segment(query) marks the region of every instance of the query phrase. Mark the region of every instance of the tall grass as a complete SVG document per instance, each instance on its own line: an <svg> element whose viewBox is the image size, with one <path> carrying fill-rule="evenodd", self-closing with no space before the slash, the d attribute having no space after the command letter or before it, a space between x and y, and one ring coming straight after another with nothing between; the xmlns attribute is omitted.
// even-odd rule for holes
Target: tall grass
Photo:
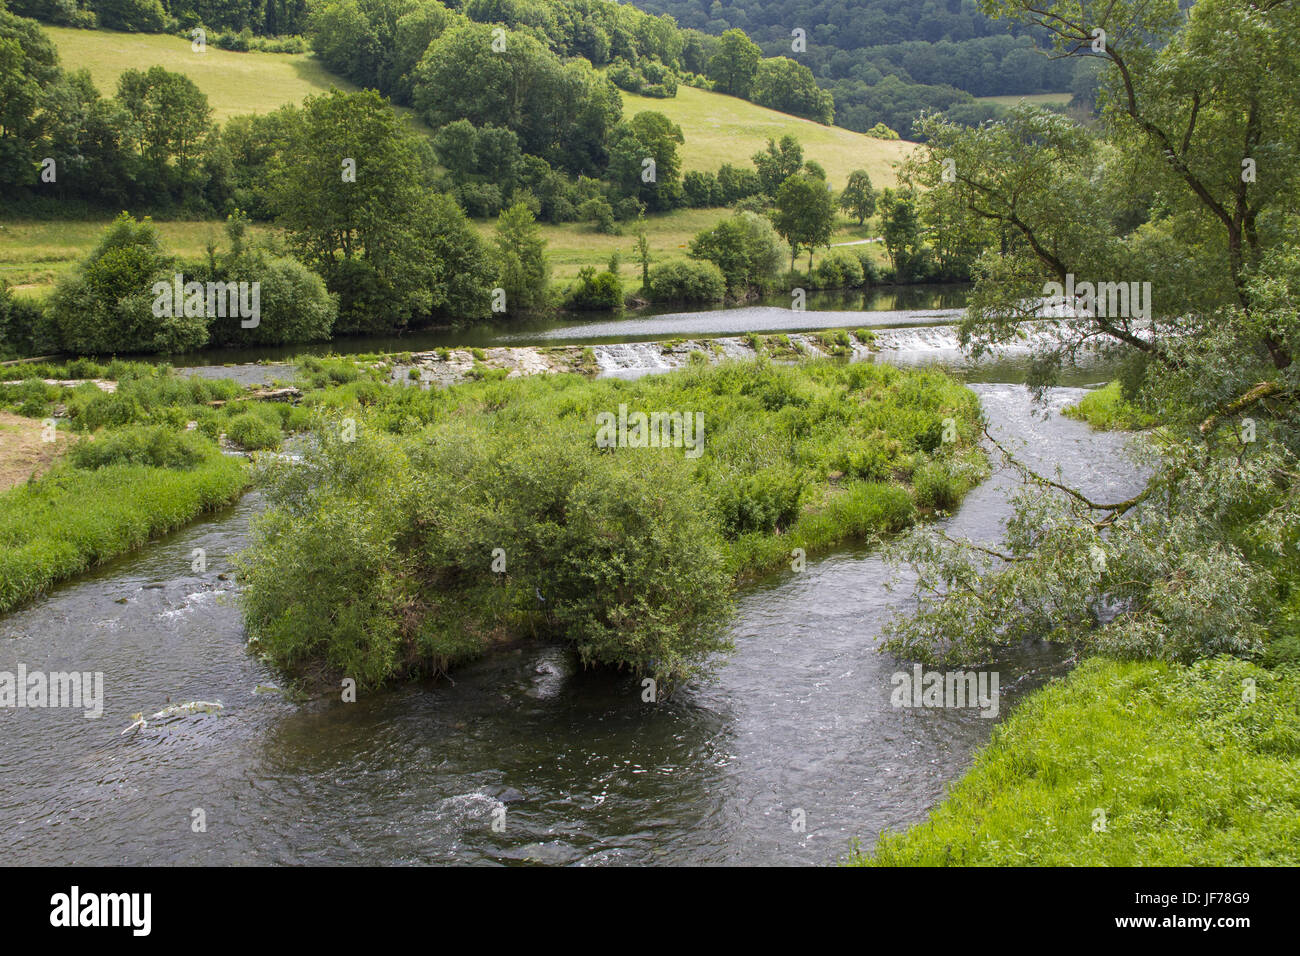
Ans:
<svg viewBox="0 0 1300 956"><path fill-rule="evenodd" d="M245 462L225 455L209 444L205 460L189 469L169 469L149 465L118 463L88 470L65 464L37 480L0 494L0 613L11 610L57 583L104 561L139 548L158 535L180 527L204 513L234 501L248 484Z"/></svg>
<svg viewBox="0 0 1300 956"><path fill-rule="evenodd" d="M1096 658L1024 701L928 820L904 832L882 836L872 855L855 857L850 863L882 866L977 865L1165 866L1296 865L1300 862L1300 670L1293 666L1271 671L1238 659L1220 658L1188 666Z"/></svg>

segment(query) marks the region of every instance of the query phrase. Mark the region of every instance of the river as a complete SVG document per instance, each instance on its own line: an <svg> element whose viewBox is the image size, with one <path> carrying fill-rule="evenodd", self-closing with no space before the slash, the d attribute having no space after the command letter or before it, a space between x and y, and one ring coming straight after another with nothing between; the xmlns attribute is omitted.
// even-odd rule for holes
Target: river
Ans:
<svg viewBox="0 0 1300 956"><path fill-rule="evenodd" d="M965 769L996 723L973 710L897 709L890 705L891 675L905 667L875 649L877 634L895 607L907 610L907 588L884 589L894 571L869 550L847 549L744 590L734 622L735 649L712 680L683 688L665 703L643 704L640 685L627 676L580 670L564 648L527 645L461 668L448 680L404 686L347 703L331 700L297 704L256 689L277 679L247 652L228 566L262 502L252 493L234 507L53 590L52 594L0 620L0 670L91 670L105 673L106 715L97 721L70 710L0 710L0 825L12 864L513 864L827 864L843 857L856 836L869 848L880 832L917 822ZM1141 475L1124 461L1122 436L1095 432L1058 414L1082 389L1058 387L1039 408L1015 381L1025 373L1021 361L971 371L992 430L1043 471L1055 471L1100 497L1119 499L1137 489ZM1007 518L1013 476L998 470L947 521L949 533L993 543ZM1000 720L1027 693L1064 668L1058 651L1028 644L1000 660ZM222 701L221 713L185 717L122 736L134 713L194 699ZM206 572L190 569L194 548L207 552ZM1082 381L1104 381L1105 369L1078 372ZM202 810L207 832L194 832L195 810Z"/></svg>

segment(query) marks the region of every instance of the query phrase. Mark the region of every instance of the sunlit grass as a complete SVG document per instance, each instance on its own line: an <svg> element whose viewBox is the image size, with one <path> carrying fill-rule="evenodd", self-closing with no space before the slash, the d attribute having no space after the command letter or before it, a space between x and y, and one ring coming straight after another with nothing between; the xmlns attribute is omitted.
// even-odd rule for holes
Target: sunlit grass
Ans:
<svg viewBox="0 0 1300 956"><path fill-rule="evenodd" d="M883 865L1090 865L1135 866L1294 865L1300 862L1300 673L1296 669L1271 671L1243 661L1224 658L1191 666L1090 659L1070 675L1027 698L975 760L975 765L924 823L902 833L883 835L872 856L856 858L853 863Z"/></svg>
<svg viewBox="0 0 1300 956"><path fill-rule="evenodd" d="M865 168L877 189L897 184L893 164L901 162L916 145L910 142L878 140L844 128L829 126L770 110L741 99L680 85L675 98L659 99L623 93L625 117L646 110L661 112L684 129L683 169L714 171L724 163L749 167L752 154L764 148L768 138L779 139L786 134L794 135L802 144L806 159L818 161L826 170L833 187L842 190L852 170Z"/></svg>

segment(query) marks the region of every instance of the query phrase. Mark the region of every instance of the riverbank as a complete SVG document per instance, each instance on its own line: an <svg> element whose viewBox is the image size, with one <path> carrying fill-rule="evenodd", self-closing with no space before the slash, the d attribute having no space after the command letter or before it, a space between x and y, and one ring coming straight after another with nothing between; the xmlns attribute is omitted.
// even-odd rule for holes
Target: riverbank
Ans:
<svg viewBox="0 0 1300 956"><path fill-rule="evenodd" d="M0 614L14 609L57 583L119 555L138 549L159 535L176 529L238 499L249 483L244 462L222 454L214 445L202 460L185 469L119 462L85 469L63 461L42 477L0 494Z"/></svg>
<svg viewBox="0 0 1300 956"><path fill-rule="evenodd" d="M1300 668L1269 669L1227 657L1188 666L1095 658L1024 700L927 821L902 832L883 835L871 855L853 858L853 865L902 866L1168 866L1297 865L1300 861Z"/></svg>

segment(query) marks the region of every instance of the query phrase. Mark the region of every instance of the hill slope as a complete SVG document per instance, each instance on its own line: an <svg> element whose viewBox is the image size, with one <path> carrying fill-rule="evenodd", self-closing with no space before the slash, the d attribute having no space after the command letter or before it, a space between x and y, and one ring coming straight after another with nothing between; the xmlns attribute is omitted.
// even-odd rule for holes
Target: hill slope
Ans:
<svg viewBox="0 0 1300 956"><path fill-rule="evenodd" d="M88 69L97 87L104 96L114 95L119 74L128 69L146 69L155 65L188 75L208 97L216 120L221 121L232 115L269 112L286 103L299 103L306 96L328 90L331 86L349 90L356 89L351 83L329 73L312 54L243 53L221 50L209 44L203 54L193 52L189 41L173 36L65 28L40 24L56 45L65 70Z"/></svg>
<svg viewBox="0 0 1300 956"><path fill-rule="evenodd" d="M203 54L193 52L188 41L178 37L42 26L57 45L65 69L88 68L96 85L104 95L113 95L118 77L126 68L145 69L155 64L188 75L208 97L218 122L236 114L263 113L331 88L355 89L351 83L327 71L313 55L226 52L210 45ZM767 139L793 133L804 146L806 157L822 163L836 188L842 187L853 169L866 168L876 186L893 184L894 177L889 165L901 159L911 144L876 140L839 127L830 127L767 109L730 96L707 92L683 85L674 99L654 99L623 93L626 116L644 110L661 111L682 127L686 140L683 156L683 170L715 170L724 162L747 166L751 155L764 146Z"/></svg>
<svg viewBox="0 0 1300 956"><path fill-rule="evenodd" d="M722 164L749 165L749 156L764 147L767 139L792 133L803 145L806 158L822 163L834 188L842 188L853 169L866 169L876 187L894 185L895 177L890 164L901 161L914 145L905 141L882 141L839 127L827 126L779 112L733 97L679 85L676 98L658 99L623 93L625 116L644 110L655 110L665 114L682 128L687 143L682 151L684 170L715 170Z"/></svg>

